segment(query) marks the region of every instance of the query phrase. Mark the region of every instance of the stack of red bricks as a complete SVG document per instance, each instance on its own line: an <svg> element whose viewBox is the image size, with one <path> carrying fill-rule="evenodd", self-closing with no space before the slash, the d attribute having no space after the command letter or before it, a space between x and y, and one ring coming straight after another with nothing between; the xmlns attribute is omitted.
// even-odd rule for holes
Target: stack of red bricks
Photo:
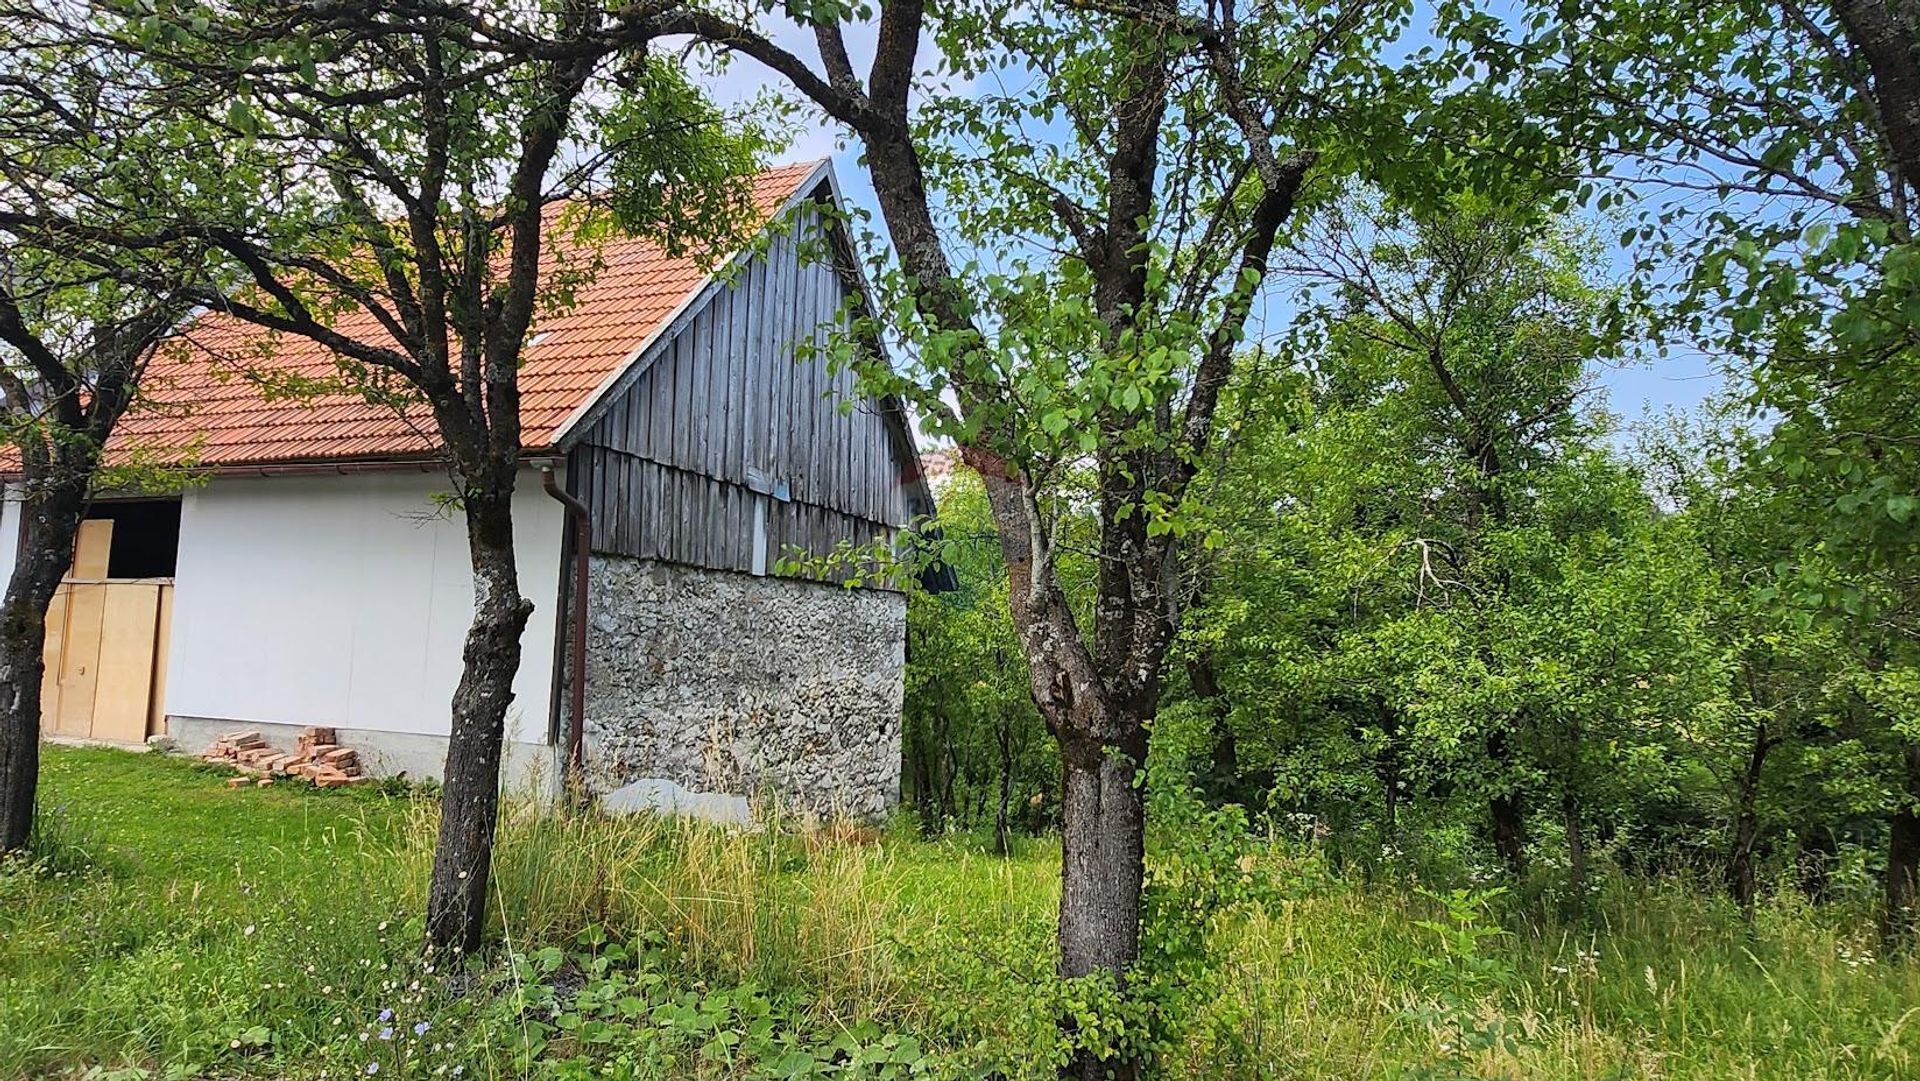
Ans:
<svg viewBox="0 0 1920 1081"><path fill-rule="evenodd" d="M340 787L369 780L353 749L339 745L334 728L314 726L302 729L292 752L284 752L270 746L258 732L240 732L220 736L203 757L207 762L234 766L243 774L228 781L229 788L241 787L251 782L260 786L271 785L277 777L305 778L320 788Z"/></svg>

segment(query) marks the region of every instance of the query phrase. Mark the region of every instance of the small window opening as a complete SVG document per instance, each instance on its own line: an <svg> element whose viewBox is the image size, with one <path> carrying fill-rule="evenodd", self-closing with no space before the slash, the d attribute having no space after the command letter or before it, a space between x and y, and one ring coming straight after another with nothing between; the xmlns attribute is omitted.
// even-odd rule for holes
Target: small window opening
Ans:
<svg viewBox="0 0 1920 1081"><path fill-rule="evenodd" d="M114 523L109 550L107 576L114 579L169 578L175 576L179 539L181 504L178 500L112 500L96 502L89 511L88 518L110 520Z"/></svg>

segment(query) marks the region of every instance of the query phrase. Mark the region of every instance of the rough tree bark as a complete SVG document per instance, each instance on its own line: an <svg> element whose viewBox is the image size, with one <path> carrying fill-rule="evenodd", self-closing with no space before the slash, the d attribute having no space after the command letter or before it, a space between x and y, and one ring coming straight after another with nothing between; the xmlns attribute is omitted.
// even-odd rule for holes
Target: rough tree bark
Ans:
<svg viewBox="0 0 1920 1081"><path fill-rule="evenodd" d="M1021 435L1001 417L1018 406L985 366L968 363L986 345L967 289L950 264L933 213L908 110L925 0L889 0L881 5L874 64L864 80L854 71L839 23L819 22L814 29L824 75L750 27L691 10L666 20L663 30L691 33L767 64L858 136L890 240L924 321L957 339L947 377L961 413L985 418L979 433L960 441L963 458L982 476L1009 579L1009 609L1029 667L1031 696L1062 751L1063 862L1056 971L1065 978L1101 976L1124 990L1139 948L1145 817L1140 777L1167 650L1177 629L1168 592L1178 552L1176 536L1147 536L1146 494L1179 500L1208 446L1219 396L1230 375L1253 298L1248 284L1263 281L1273 243L1315 158L1309 151L1276 158L1272 136L1241 88L1231 26L1185 25L1192 35L1168 33L1184 16L1167 6L1123 11L1121 33L1134 33L1137 60L1092 126L1104 184L1096 206L1081 206L1062 195L1050 204L1093 278L1093 305L1118 343L1136 320L1150 319L1146 285L1152 254L1147 235L1160 182L1158 159L1176 54L1202 40L1246 138L1260 197L1228 209L1240 259L1227 280L1235 289L1206 342L1182 409L1160 402L1149 422L1112 410L1099 418L1099 569L1090 635L1083 635L1060 584L1038 483L1017 464ZM1104 1059L1083 1048L1062 1071L1074 1078L1136 1078L1143 1066L1133 1051ZM1127 435L1146 424L1164 438L1161 449L1141 450Z"/></svg>
<svg viewBox="0 0 1920 1081"><path fill-rule="evenodd" d="M520 664L521 636L533 607L520 593L512 541L511 495L512 476L481 499L468 495L466 509L474 583L474 615L464 644L462 673L452 699L450 739L444 768L440 826L430 881L428 941L472 952L480 948L498 807L505 718L513 697L512 684Z"/></svg>
<svg viewBox="0 0 1920 1081"><path fill-rule="evenodd" d="M1744 921L1753 922L1757 893L1754 858L1758 837L1758 794L1767 756L1777 741L1770 736L1767 724L1761 721L1756 723L1746 765L1737 783L1734 831L1729 853L1726 879L1730 896L1740 908Z"/></svg>
<svg viewBox="0 0 1920 1081"><path fill-rule="evenodd" d="M126 411L152 349L168 331L184 306L178 298L155 294L127 317L94 323L84 346L70 355L48 345L11 292L0 287L0 338L26 361L23 367L0 367L0 391L27 492L23 510L25 526L15 568L0 604L0 853L22 850L31 837L36 798L46 610L72 559L75 540L108 438ZM22 223L7 223L17 236Z"/></svg>
<svg viewBox="0 0 1920 1081"><path fill-rule="evenodd" d="M31 491L22 508L26 523L17 563L0 604L0 853L25 850L32 833L37 787L46 611L69 565L80 521L85 513L87 490L86 478L64 478L41 489Z"/></svg>

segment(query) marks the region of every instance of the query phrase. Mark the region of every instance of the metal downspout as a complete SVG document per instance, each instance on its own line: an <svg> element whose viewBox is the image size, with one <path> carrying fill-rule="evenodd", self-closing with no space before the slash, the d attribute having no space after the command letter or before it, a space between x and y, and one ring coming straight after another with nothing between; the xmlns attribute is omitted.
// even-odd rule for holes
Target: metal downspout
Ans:
<svg viewBox="0 0 1920 1081"><path fill-rule="evenodd" d="M567 683L568 705L571 721L567 735L566 784L577 796L580 792L582 777L582 747L585 705L585 675L589 556L591 544L591 517L589 508L580 500L557 485L552 465L540 465L543 491L564 505L573 524L573 595L569 610Z"/></svg>

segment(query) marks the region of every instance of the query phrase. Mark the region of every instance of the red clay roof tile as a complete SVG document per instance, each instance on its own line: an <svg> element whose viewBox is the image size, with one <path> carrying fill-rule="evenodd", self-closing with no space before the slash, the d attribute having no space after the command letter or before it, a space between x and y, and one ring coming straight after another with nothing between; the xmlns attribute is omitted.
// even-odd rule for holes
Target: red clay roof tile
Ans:
<svg viewBox="0 0 1920 1081"><path fill-rule="evenodd" d="M305 337L272 334L223 312L203 316L155 356L145 376L141 403L121 421L113 446L171 458L183 454L211 467L411 457L432 454L437 443L429 410L418 404L401 414L358 393L331 393L313 398L272 398L253 376L267 370L323 380L337 375L337 360L332 352ZM616 237L601 248L602 267L569 308L538 319L524 351L520 376L523 446L533 451L550 447L562 424L590 400L709 278L690 258L674 258L646 239ZM772 168L754 179L754 202L771 217L820 166L819 161ZM334 329L367 341L389 341L372 317L357 309L336 319Z"/></svg>

